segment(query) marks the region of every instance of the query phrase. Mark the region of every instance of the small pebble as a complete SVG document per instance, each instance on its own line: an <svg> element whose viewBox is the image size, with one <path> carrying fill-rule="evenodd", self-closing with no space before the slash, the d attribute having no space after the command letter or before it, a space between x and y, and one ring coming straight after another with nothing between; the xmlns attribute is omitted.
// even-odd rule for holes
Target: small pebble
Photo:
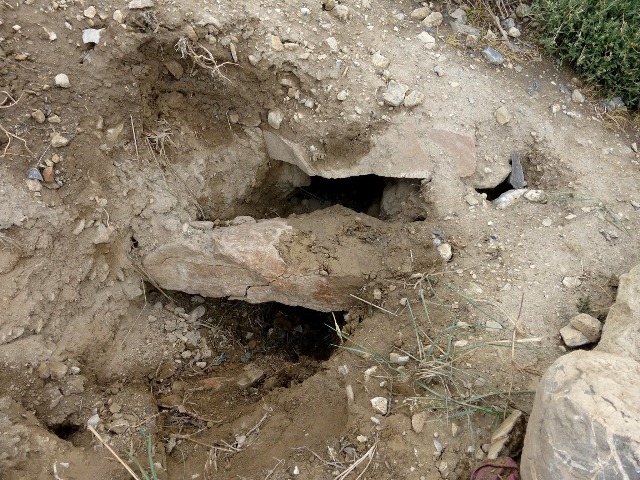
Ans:
<svg viewBox="0 0 640 480"><path fill-rule="evenodd" d="M70 87L70 83L69 79L67 75L63 73L59 73L54 79L54 84L62 88L68 88Z"/></svg>
<svg viewBox="0 0 640 480"><path fill-rule="evenodd" d="M67 145L68 145L69 141L67 138L58 133L55 133L52 137L50 143L52 147L57 148L63 147Z"/></svg>
<svg viewBox="0 0 640 480"><path fill-rule="evenodd" d="M482 55L485 59L489 63L493 65L500 65L504 63L504 59L501 53L496 50L491 46L487 46L481 51Z"/></svg>
<svg viewBox="0 0 640 480"><path fill-rule="evenodd" d="M279 129L284 119L284 117L283 113L279 110L273 110L268 112L268 122L271 127L275 129Z"/></svg>

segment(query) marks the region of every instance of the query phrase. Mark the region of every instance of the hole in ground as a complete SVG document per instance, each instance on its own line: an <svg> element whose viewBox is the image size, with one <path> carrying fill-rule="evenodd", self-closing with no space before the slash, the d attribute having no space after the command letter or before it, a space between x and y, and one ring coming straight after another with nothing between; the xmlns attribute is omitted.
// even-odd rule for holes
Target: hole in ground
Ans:
<svg viewBox="0 0 640 480"><path fill-rule="evenodd" d="M52 432L61 439L67 441L74 443L74 439L76 435L81 431L81 427L68 422L50 426L50 431Z"/></svg>
<svg viewBox="0 0 640 480"><path fill-rule="evenodd" d="M373 216L380 216L380 206L385 188L389 182L387 178L374 175L364 175L339 179L328 179L321 177L312 177L309 185L305 187L298 187L293 194L289 196L288 200L292 207L294 213L299 213L295 210L307 210L304 213L329 207L338 204L355 211Z"/></svg>
<svg viewBox="0 0 640 480"><path fill-rule="evenodd" d="M486 194L487 201L492 201L496 199L501 195L506 192L514 189L509 180L508 176L506 179L496 186L492 188L480 189L476 189L477 192L481 194Z"/></svg>

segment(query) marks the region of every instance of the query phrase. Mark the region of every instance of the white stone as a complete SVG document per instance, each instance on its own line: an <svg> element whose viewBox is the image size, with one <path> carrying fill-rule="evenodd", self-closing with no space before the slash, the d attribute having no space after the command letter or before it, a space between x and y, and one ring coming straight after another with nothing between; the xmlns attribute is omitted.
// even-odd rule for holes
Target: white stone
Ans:
<svg viewBox="0 0 640 480"><path fill-rule="evenodd" d="M371 57L372 64L377 68L386 68L389 66L390 62L389 60L378 52L375 52Z"/></svg>
<svg viewBox="0 0 640 480"><path fill-rule="evenodd" d="M325 42L333 52L338 50L338 45L337 40L333 37L328 37L325 41Z"/></svg>
<svg viewBox="0 0 640 480"><path fill-rule="evenodd" d="M421 40L424 44L426 48L430 49L435 47L436 39L428 33L426 32L422 32L418 35L418 39Z"/></svg>
<svg viewBox="0 0 640 480"><path fill-rule="evenodd" d="M283 113L279 110L273 110L268 112L268 122L271 127L275 129L279 129L284 119L284 117Z"/></svg>
<svg viewBox="0 0 640 480"><path fill-rule="evenodd" d="M384 397L375 397L370 400L373 409L377 412L381 414L386 415L388 410L388 399Z"/></svg>
<svg viewBox="0 0 640 480"><path fill-rule="evenodd" d="M97 12L96 8L94 6L90 6L86 9L85 9L83 13L85 17L92 19L96 16Z"/></svg>
<svg viewBox="0 0 640 480"><path fill-rule="evenodd" d="M92 43L98 45L100 40L101 30L99 29L84 29L82 33L82 39L84 44Z"/></svg>
<svg viewBox="0 0 640 480"><path fill-rule="evenodd" d="M70 87L70 83L69 79L67 75L63 73L59 73L54 79L54 84L62 88L68 88Z"/></svg>
<svg viewBox="0 0 640 480"><path fill-rule="evenodd" d="M501 125L505 125L511 120L511 116L506 107L502 106L495 110L495 115L497 122Z"/></svg>
<svg viewBox="0 0 640 480"><path fill-rule="evenodd" d="M388 85L383 95L383 101L387 104L391 106L400 106L404 101L405 95L408 90L408 86L395 81L396 80L391 80Z"/></svg>
<svg viewBox="0 0 640 480"><path fill-rule="evenodd" d="M446 243L441 243L441 244L437 246L437 250L442 259L448 262L452 259L452 249L450 244Z"/></svg>
<svg viewBox="0 0 640 480"><path fill-rule="evenodd" d="M121 10L118 9L113 12L113 17L112 15L113 20L117 22L119 24L123 24L125 20L125 17Z"/></svg>
<svg viewBox="0 0 640 480"><path fill-rule="evenodd" d="M567 276L563 278L562 283L566 288L574 289L580 287L582 282L581 281L578 277L568 276Z"/></svg>
<svg viewBox="0 0 640 480"><path fill-rule="evenodd" d="M67 138L58 133L55 133L52 137L50 141L51 146L55 148L59 148L68 145L69 141Z"/></svg>
<svg viewBox="0 0 640 480"><path fill-rule="evenodd" d="M141 9L150 8L154 7L154 0L133 0L128 4L128 8L133 10L134 9Z"/></svg>

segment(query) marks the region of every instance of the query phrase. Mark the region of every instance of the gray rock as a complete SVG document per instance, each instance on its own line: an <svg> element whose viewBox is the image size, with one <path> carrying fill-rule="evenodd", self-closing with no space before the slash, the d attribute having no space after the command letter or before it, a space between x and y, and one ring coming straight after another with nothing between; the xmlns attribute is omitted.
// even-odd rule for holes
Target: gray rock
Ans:
<svg viewBox="0 0 640 480"><path fill-rule="evenodd" d="M501 53L496 50L492 46L488 46L483 49L481 53L484 58L488 62L493 65L500 65L504 63L504 59Z"/></svg>
<svg viewBox="0 0 640 480"><path fill-rule="evenodd" d="M405 95L409 88L408 86L397 82L395 80L391 80L388 84L386 90L383 95L383 101L387 104L395 107L399 106L403 103Z"/></svg>
<svg viewBox="0 0 640 480"><path fill-rule="evenodd" d="M616 301L610 308L602 331L602 335L597 350L628 357L640 363L640 264L634 267L626 274L620 276Z"/></svg>
<svg viewBox="0 0 640 480"><path fill-rule="evenodd" d="M515 20L511 17L510 17L503 19L501 23L504 29L507 30L508 30L515 27Z"/></svg>
<svg viewBox="0 0 640 480"><path fill-rule="evenodd" d="M624 102L621 97L617 96L619 97L614 97L605 101L604 104L605 108L609 111L619 110L623 110L627 108Z"/></svg>
<svg viewBox="0 0 640 480"><path fill-rule="evenodd" d="M133 0L128 4L128 8L132 10L137 9L141 9L150 8L154 7L154 0Z"/></svg>
<svg viewBox="0 0 640 480"><path fill-rule="evenodd" d="M585 97L579 89L574 89L571 95L572 101L576 103L584 103L586 99L585 98Z"/></svg>
<svg viewBox="0 0 640 480"><path fill-rule="evenodd" d="M34 168L30 168L27 172L27 179L42 181L44 180L38 168L32 167Z"/></svg>
<svg viewBox="0 0 640 480"><path fill-rule="evenodd" d="M522 4L519 4L515 11L516 16L519 18L523 18L529 16L531 13L531 8L529 5L521 3Z"/></svg>
<svg viewBox="0 0 640 480"><path fill-rule="evenodd" d="M574 348L578 347L592 343L583 333L576 329L571 325L567 325L560 329L560 334L564 343L570 348Z"/></svg>
<svg viewBox="0 0 640 480"><path fill-rule="evenodd" d="M571 480L598 479L636 480L640 469L640 389L635 387L640 384L640 364L632 359L596 351L576 351L561 357L547 370L539 384L527 428L521 462L521 473L523 480Z"/></svg>
<svg viewBox="0 0 640 480"><path fill-rule="evenodd" d="M581 313L571 318L570 325L587 337L590 343L598 342L601 336L602 324L597 318L587 314Z"/></svg>
<svg viewBox="0 0 640 480"><path fill-rule="evenodd" d="M433 12L426 16L422 22L422 25L427 28L432 28L437 27L441 25L443 21L443 15L439 12Z"/></svg>
<svg viewBox="0 0 640 480"><path fill-rule="evenodd" d="M443 68L439 65L435 65L433 69L434 72L440 77L444 76L445 74L445 72Z"/></svg>
<svg viewBox="0 0 640 480"><path fill-rule="evenodd" d="M379 134L374 134L371 141L375 143L375 148L355 162L345 165L327 164L323 162L315 162L309 158L307 147L295 143L281 136L275 130L263 130L263 134L269 156L273 159L293 164L301 170L300 175L321 176L325 178L343 178L371 174L392 178L409 178L420 179L431 178L433 174L433 158L442 155L443 151L454 160L465 163L464 174L471 175L475 169L475 137L447 131L434 129L427 131L426 138L418 138L416 127L407 122L393 121L385 131Z"/></svg>
<svg viewBox="0 0 640 480"><path fill-rule="evenodd" d="M455 34L461 34L479 36L479 32L476 28L469 25L457 22L450 22L449 24Z"/></svg>
<svg viewBox="0 0 640 480"><path fill-rule="evenodd" d="M511 172L508 178L508 182L512 185L513 188L518 189L524 188L526 184L524 177L524 172L523 167L521 162L521 158L520 154L516 152L512 154L511 161Z"/></svg>
<svg viewBox="0 0 640 480"><path fill-rule="evenodd" d="M95 29L89 28L91 29L84 29L82 33L82 39L84 44L99 44L100 39L101 31L100 29Z"/></svg>
<svg viewBox="0 0 640 480"><path fill-rule="evenodd" d="M457 8L452 12L448 15L452 18L458 23L465 24L467 21L466 13L463 9L459 8Z"/></svg>

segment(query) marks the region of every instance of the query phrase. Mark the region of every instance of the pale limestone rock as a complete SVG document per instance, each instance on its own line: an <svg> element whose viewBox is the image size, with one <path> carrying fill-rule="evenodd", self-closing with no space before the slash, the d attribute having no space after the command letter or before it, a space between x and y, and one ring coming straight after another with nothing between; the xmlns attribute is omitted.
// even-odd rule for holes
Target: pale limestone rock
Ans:
<svg viewBox="0 0 640 480"><path fill-rule="evenodd" d="M543 376L538 387L525 438L521 464L521 473L523 480L579 480L594 478L628 480L637 479L640 466L640 391L637 387L640 383L640 364L632 359L596 351L575 351L558 359Z"/></svg>

